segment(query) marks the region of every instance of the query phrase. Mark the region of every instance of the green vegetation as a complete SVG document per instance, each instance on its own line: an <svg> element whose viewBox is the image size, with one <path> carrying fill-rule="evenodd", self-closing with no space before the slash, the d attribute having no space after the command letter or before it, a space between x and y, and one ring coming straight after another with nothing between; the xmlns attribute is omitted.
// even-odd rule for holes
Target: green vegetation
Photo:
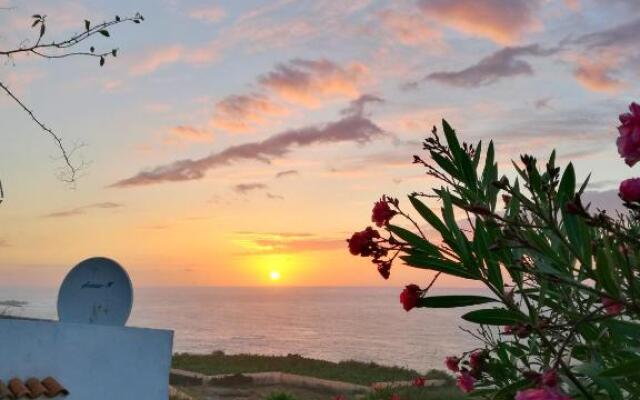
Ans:
<svg viewBox="0 0 640 400"><path fill-rule="evenodd" d="M364 400L387 400L391 399L393 394L397 394L401 400L453 400L468 399L467 395L463 394L457 387L450 385L442 387L425 387L421 388L417 387L405 387L392 389L388 389L377 391L368 395Z"/></svg>
<svg viewBox="0 0 640 400"><path fill-rule="evenodd" d="M299 355L292 354L285 356L273 356L242 354L234 355L227 355L223 352L219 351L206 355L184 354L174 354L172 367L211 375L245 373L266 372L272 371L283 372L352 383L366 385L376 382L403 381L412 380L421 374L417 371L400 367L393 367L383 366L373 363L366 363L354 361L344 361L337 363L321 360L306 358ZM452 382L451 376L441 371L433 370L428 372L425 376L431 379L444 379Z"/></svg>
<svg viewBox="0 0 640 400"><path fill-rule="evenodd" d="M269 395L266 399L267 400L297 400L294 396L284 392L280 392L276 393L273 393Z"/></svg>

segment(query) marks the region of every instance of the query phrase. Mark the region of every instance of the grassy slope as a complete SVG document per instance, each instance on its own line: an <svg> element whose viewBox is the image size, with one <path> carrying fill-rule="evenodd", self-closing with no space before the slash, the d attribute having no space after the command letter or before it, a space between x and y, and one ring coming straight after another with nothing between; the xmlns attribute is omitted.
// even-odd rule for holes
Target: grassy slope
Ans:
<svg viewBox="0 0 640 400"><path fill-rule="evenodd" d="M353 361L345 361L338 363L320 360L305 358L298 355L278 356L248 355L249 354L226 355L222 352L216 352L207 355L177 354L173 356L173 367L212 375L275 371L284 372L366 385L376 382L412 380L419 375L418 371L397 367L387 367L372 363L365 363ZM451 377L442 371L432 370L426 376L433 379L446 379L451 381Z"/></svg>

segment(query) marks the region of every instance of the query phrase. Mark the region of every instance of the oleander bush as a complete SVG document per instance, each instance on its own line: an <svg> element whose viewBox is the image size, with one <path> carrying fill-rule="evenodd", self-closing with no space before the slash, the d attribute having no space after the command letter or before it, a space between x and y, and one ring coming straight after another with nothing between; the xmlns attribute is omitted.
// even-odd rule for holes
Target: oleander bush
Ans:
<svg viewBox="0 0 640 400"><path fill-rule="evenodd" d="M461 318L477 325L478 348L446 358L445 366L457 375L457 384L464 392L485 398L526 400L611 399L640 399L640 178L624 180L619 187L626 211L612 216L604 210L594 210L582 200L590 178L578 183L573 165L558 166L554 150L544 163L525 153L514 165L514 178L499 174L494 145L461 143L454 129L443 119L441 135L435 128L423 144L424 156L414 156L414 162L440 183L429 191L418 191L407 196L412 212L407 211L398 199L384 195L373 207L372 220L376 226L354 233L347 243L351 254L371 258L383 278L389 278L394 263L437 272L426 285L409 284L399 296L403 309L476 306ZM633 103L629 112L620 116L618 151L630 167L640 160L640 106ZM488 288L488 296L453 295L431 296L430 290L442 274L477 282Z"/></svg>

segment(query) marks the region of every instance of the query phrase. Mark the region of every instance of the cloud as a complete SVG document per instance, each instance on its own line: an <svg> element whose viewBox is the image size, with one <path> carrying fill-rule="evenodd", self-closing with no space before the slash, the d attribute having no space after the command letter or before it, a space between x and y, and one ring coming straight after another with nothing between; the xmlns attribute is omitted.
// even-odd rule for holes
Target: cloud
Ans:
<svg viewBox="0 0 640 400"><path fill-rule="evenodd" d="M267 185L263 183L246 183L242 184L238 184L233 187L234 191L240 194L244 195L250 192L259 190L263 190L267 189Z"/></svg>
<svg viewBox="0 0 640 400"><path fill-rule="evenodd" d="M42 216L44 218L56 218L69 217L73 216L86 214L88 210L97 209L112 209L124 207L125 206L119 203L109 202L103 202L99 203L95 203L71 209L55 212L50 213Z"/></svg>
<svg viewBox="0 0 640 400"><path fill-rule="evenodd" d="M188 15L194 19L212 23L218 22L226 16L226 12L221 7L215 6L209 7L204 7L191 10Z"/></svg>
<svg viewBox="0 0 640 400"><path fill-rule="evenodd" d="M611 216L615 216L617 212L625 212L626 210L618 194L618 189L611 189L613 190L599 191L585 191L582 201L585 206L590 203L589 211L594 214L598 210L605 210Z"/></svg>
<svg viewBox="0 0 640 400"><path fill-rule="evenodd" d="M345 248L346 244L345 239L318 238L311 234L281 233L276 233L242 232L240 237L236 242L245 249L238 255L253 255L264 254L287 253L294 253L316 251L324 251Z"/></svg>
<svg viewBox="0 0 640 400"><path fill-rule="evenodd" d="M142 59L131 67L130 72L134 75L145 75L155 71L165 65L176 63L181 59L184 53L184 48L180 46L175 45L169 47L150 51L142 57Z"/></svg>
<svg viewBox="0 0 640 400"><path fill-rule="evenodd" d="M284 200L284 196L270 193L271 192L267 192L266 195L267 198L272 199L280 200Z"/></svg>
<svg viewBox="0 0 640 400"><path fill-rule="evenodd" d="M8 241L4 239L0 239L0 248L9 247L10 247L10 245Z"/></svg>
<svg viewBox="0 0 640 400"><path fill-rule="evenodd" d="M441 71L432 73L426 76L425 79L439 82L444 84L461 87L473 87L492 84L504 78L522 75L533 75L533 67L527 62L519 58L528 56L541 57L548 56L558 51L555 49L545 49L537 44L532 45L517 47L506 47L491 54L470 67L457 71Z"/></svg>
<svg viewBox="0 0 640 400"><path fill-rule="evenodd" d="M247 231L236 231L235 234L240 235L252 236L267 237L311 237L316 235L309 232L291 232L287 231L283 232L269 232Z"/></svg>
<svg viewBox="0 0 640 400"><path fill-rule="evenodd" d="M287 101L309 107L317 107L324 101L339 98L354 98L360 95L360 85L368 75L368 68L360 63L355 62L344 66L339 65L331 61L324 59L314 60L294 59L286 63L278 64L275 69L259 78L260 84L278 94Z"/></svg>
<svg viewBox="0 0 640 400"><path fill-rule="evenodd" d="M544 109L550 109L552 108L550 104L553 99L554 98L547 97L546 98L542 98L535 100L533 104L534 104L535 109L539 110Z"/></svg>
<svg viewBox="0 0 640 400"><path fill-rule="evenodd" d="M384 103L383 99L377 96L369 94L364 94L356 99L351 101L348 107L347 107L341 111L341 115L363 115L365 106L369 103Z"/></svg>
<svg viewBox="0 0 640 400"><path fill-rule="evenodd" d="M579 83L586 88L593 91L604 92L616 92L621 88L622 82L611 75L615 72L615 69L618 63L615 58L605 57L594 59L583 57L579 57L577 61L577 65L574 71L574 76Z"/></svg>
<svg viewBox="0 0 640 400"><path fill-rule="evenodd" d="M345 115L339 120L318 126L309 126L297 129L288 130L274 135L262 141L250 142L243 144L230 146L220 151L199 159L183 159L143 171L133 176L114 183L110 187L128 187L189 180L194 180L203 178L208 170L241 161L255 160L269 163L272 158L284 156L295 148L323 144L347 142L366 143L376 137L382 136L386 133L368 118L360 114Z"/></svg>
<svg viewBox="0 0 640 400"><path fill-rule="evenodd" d="M437 23L441 23L460 32L471 35L486 38L503 45L508 45L518 42L525 33L540 29L541 25L535 14L540 1L532 0L458 0L454 1L448 0L420 0L418 4L423 13Z"/></svg>
<svg viewBox="0 0 640 400"><path fill-rule="evenodd" d="M573 43L583 45L589 49L594 49L614 47L629 47L637 49L638 45L637 37L640 30L640 18L638 18L633 20L611 28L583 35L574 40Z"/></svg>
<svg viewBox="0 0 640 400"><path fill-rule="evenodd" d="M197 65L206 64L216 60L218 56L219 50L215 45L206 46L190 49L184 47L180 45L173 45L165 48L153 49L142 55L141 59L130 67L129 71L133 76L145 75L149 74L165 66L180 63L184 63L192 65Z"/></svg>
<svg viewBox="0 0 640 400"><path fill-rule="evenodd" d="M441 33L437 30L433 29L425 19L419 15L408 13L402 13L391 9L382 11L378 15L381 26L387 31L392 34L395 40L400 43L407 46L415 46L428 45L430 46L439 45L441 40Z"/></svg>
<svg viewBox="0 0 640 400"><path fill-rule="evenodd" d="M181 126L172 127L170 130L170 137L176 139L189 141L202 142L207 142L211 141L213 137L212 133L208 132L205 130L199 129L192 126L180 125Z"/></svg>
<svg viewBox="0 0 640 400"><path fill-rule="evenodd" d="M246 95L231 95L218 102L215 106L213 117L211 119L211 124L213 127L233 133L243 133L252 131L257 127L265 124L269 118L280 116L287 114L287 110L272 101L264 95L255 93Z"/></svg>
<svg viewBox="0 0 640 400"><path fill-rule="evenodd" d="M581 85L590 90L602 92L616 92L622 88L623 82L616 77L625 65L637 70L637 62L640 57L640 47L637 37L637 33L640 29L640 17L633 20L611 28L586 34L568 42L579 47L574 54L569 54L569 59L575 63L574 76Z"/></svg>
<svg viewBox="0 0 640 400"><path fill-rule="evenodd" d="M283 178L289 176L295 175L299 175L299 172L296 170L287 170L279 172L274 176L277 178Z"/></svg>

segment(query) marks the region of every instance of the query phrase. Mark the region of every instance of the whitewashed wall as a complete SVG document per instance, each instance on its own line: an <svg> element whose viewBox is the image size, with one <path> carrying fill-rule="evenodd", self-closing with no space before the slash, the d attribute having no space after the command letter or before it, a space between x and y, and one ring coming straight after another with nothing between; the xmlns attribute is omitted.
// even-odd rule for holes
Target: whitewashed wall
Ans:
<svg viewBox="0 0 640 400"><path fill-rule="evenodd" d="M173 331L162 330L42 321L2 319L0 323L0 379L6 382L11 378L18 377L25 380L30 377L41 379L51 375L70 391L69 400L141 400L166 400L168 396L168 383L172 349Z"/></svg>

